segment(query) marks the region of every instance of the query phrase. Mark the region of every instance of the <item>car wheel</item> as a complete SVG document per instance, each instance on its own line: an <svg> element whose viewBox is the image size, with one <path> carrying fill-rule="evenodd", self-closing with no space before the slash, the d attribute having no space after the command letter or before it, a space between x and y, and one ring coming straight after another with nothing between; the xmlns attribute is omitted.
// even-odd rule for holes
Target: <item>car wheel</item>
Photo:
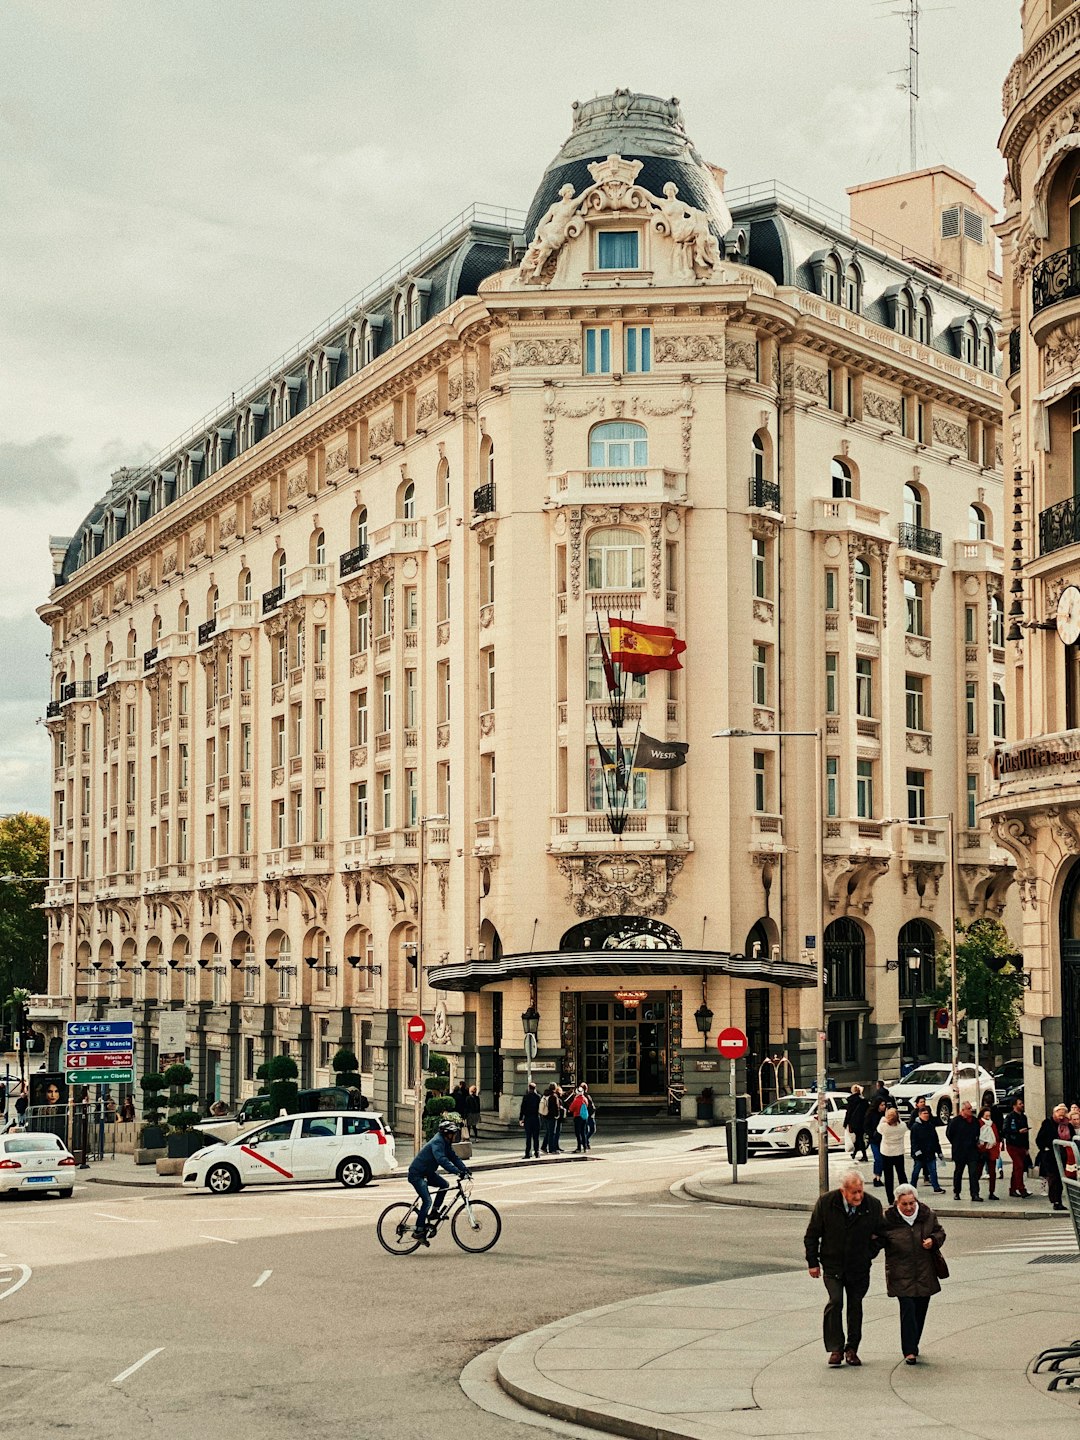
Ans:
<svg viewBox="0 0 1080 1440"><path fill-rule="evenodd" d="M812 1135L809 1131L804 1130L800 1130L796 1136L794 1148L797 1154L802 1157L806 1157L813 1153L814 1147Z"/></svg>
<svg viewBox="0 0 1080 1440"><path fill-rule="evenodd" d="M205 1182L206 1188L214 1194L226 1194L236 1192L240 1187L240 1182L238 1174L231 1166L224 1164L219 1164L212 1167L207 1174Z"/></svg>
<svg viewBox="0 0 1080 1440"><path fill-rule="evenodd" d="M940 1125L947 1125L952 1117L952 1102L946 1099L942 1099L937 1106L937 1118Z"/></svg>
<svg viewBox="0 0 1080 1440"><path fill-rule="evenodd" d="M357 1188L367 1185L372 1180L372 1170L366 1161L359 1157L348 1157L340 1163L337 1172L337 1181L347 1188Z"/></svg>
<svg viewBox="0 0 1080 1440"><path fill-rule="evenodd" d="M58 1190L58 1194L60 1198L70 1198L73 1194L73 1187L66 1187Z"/></svg>

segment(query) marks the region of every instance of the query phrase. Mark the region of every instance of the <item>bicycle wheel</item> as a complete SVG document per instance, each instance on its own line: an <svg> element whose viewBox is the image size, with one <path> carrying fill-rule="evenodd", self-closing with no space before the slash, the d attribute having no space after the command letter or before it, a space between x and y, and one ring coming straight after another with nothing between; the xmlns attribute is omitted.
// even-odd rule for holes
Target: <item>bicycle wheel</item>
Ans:
<svg viewBox="0 0 1080 1440"><path fill-rule="evenodd" d="M482 1253L493 1247L501 1235L501 1219L496 1209L487 1201L471 1201L471 1208L474 1224L470 1224L468 1209L463 1204L454 1213L451 1224L453 1238L460 1248L471 1253Z"/></svg>
<svg viewBox="0 0 1080 1440"><path fill-rule="evenodd" d="M415 1221L415 1206L405 1202L398 1202L387 1207L380 1215L377 1221L377 1236L383 1248L393 1255L411 1255L420 1247L421 1241L415 1238L412 1232Z"/></svg>

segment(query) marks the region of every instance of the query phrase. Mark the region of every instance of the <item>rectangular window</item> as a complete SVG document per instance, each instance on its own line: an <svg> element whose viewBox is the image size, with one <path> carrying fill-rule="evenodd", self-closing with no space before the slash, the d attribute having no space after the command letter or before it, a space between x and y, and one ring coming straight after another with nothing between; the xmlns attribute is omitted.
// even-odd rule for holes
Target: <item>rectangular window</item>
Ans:
<svg viewBox="0 0 1080 1440"><path fill-rule="evenodd" d="M481 549L481 574L483 593L483 603L490 604L495 601L495 542L492 540L485 543Z"/></svg>
<svg viewBox="0 0 1080 1440"><path fill-rule="evenodd" d="M369 608L367 599L361 599L354 603L352 614L352 653L357 654L367 650L369 646L370 636Z"/></svg>
<svg viewBox="0 0 1080 1440"><path fill-rule="evenodd" d="M245 854L250 854L252 849L252 810L249 802L243 802L240 807L240 853Z"/></svg>
<svg viewBox="0 0 1080 1440"><path fill-rule="evenodd" d="M486 710L491 711L495 710L496 696L496 676L495 653L494 648L490 648L485 651L485 688Z"/></svg>
<svg viewBox="0 0 1080 1440"><path fill-rule="evenodd" d="M253 1081L255 1077L255 1042L253 1037L244 1037L244 1073L246 1081ZM249 979L245 975L245 982Z"/></svg>
<svg viewBox="0 0 1080 1440"><path fill-rule="evenodd" d="M838 597L838 571L834 569L825 569L825 608L827 612L837 612L839 608Z"/></svg>
<svg viewBox="0 0 1080 1440"><path fill-rule="evenodd" d="M906 769L907 815L908 820L924 825L927 812L926 797L926 771L913 769Z"/></svg>
<svg viewBox="0 0 1080 1440"><path fill-rule="evenodd" d="M418 621L418 613L417 590L415 586L405 587L403 594L403 602L406 630L416 630Z"/></svg>
<svg viewBox="0 0 1080 1440"><path fill-rule="evenodd" d="M451 709L450 661L441 661L438 666L438 718L440 723L449 722Z"/></svg>
<svg viewBox="0 0 1080 1440"><path fill-rule="evenodd" d="M839 772L839 756L827 756L825 764L825 808L827 817L834 818L839 815L839 798L838 794Z"/></svg>
<svg viewBox="0 0 1080 1440"><path fill-rule="evenodd" d="M417 674L415 668L407 668L404 673L405 692L404 697L406 727L413 728L418 724L418 707Z"/></svg>
<svg viewBox="0 0 1080 1440"><path fill-rule="evenodd" d="M974 774L968 774L966 778L966 817L967 829L972 830L978 828L977 808L978 798L978 776Z"/></svg>
<svg viewBox="0 0 1080 1440"><path fill-rule="evenodd" d="M916 431L915 438L917 443L921 444L925 443L926 418L926 406L922 401L916 403Z"/></svg>
<svg viewBox="0 0 1080 1440"><path fill-rule="evenodd" d="M755 598L766 598L767 571L766 566L766 542L763 538L753 537L752 542L752 593Z"/></svg>
<svg viewBox="0 0 1080 1440"><path fill-rule="evenodd" d="M992 725L993 735L996 740L1004 740L1006 728L1005 699L1003 690L999 685L994 684L992 694Z"/></svg>
<svg viewBox="0 0 1080 1440"><path fill-rule="evenodd" d="M186 863L188 859L188 823L186 817L180 817L177 822L177 841L176 858L179 863Z"/></svg>
<svg viewBox="0 0 1080 1440"><path fill-rule="evenodd" d="M873 677L873 661L867 657L856 657L856 714L863 717L872 717L874 712Z"/></svg>
<svg viewBox="0 0 1080 1440"><path fill-rule="evenodd" d="M285 756L285 722L283 716L274 716L271 722L271 747L272 765L279 767L284 764Z"/></svg>
<svg viewBox="0 0 1080 1440"><path fill-rule="evenodd" d="M603 270L639 268L639 233L635 230L624 231L607 230L598 232L597 241L597 268Z"/></svg>
<svg viewBox="0 0 1080 1440"><path fill-rule="evenodd" d="M314 658L316 663L325 663L327 651L327 626L315 626L314 631Z"/></svg>
<svg viewBox="0 0 1080 1440"><path fill-rule="evenodd" d="M765 707L768 703L768 647L756 644L753 648L752 679L752 686L753 704Z"/></svg>
<svg viewBox="0 0 1080 1440"><path fill-rule="evenodd" d="M323 842L326 838L326 791L322 787L314 789L314 821L313 840Z"/></svg>
<svg viewBox="0 0 1080 1440"><path fill-rule="evenodd" d="M212 784L216 778L216 739L212 737L206 741L205 750L205 779L208 784Z"/></svg>
<svg viewBox="0 0 1080 1440"><path fill-rule="evenodd" d="M585 374L605 374L611 374L611 331L609 327L585 327Z"/></svg>
<svg viewBox="0 0 1080 1440"><path fill-rule="evenodd" d="M283 799L272 802L271 822L272 844L274 848L281 848L286 844L285 823L285 808Z"/></svg>
<svg viewBox="0 0 1080 1440"><path fill-rule="evenodd" d="M418 771L414 768L408 768L404 771L406 807L406 818L405 823L408 828L414 828L418 825L419 810Z"/></svg>
<svg viewBox="0 0 1080 1440"><path fill-rule="evenodd" d="M301 844L304 840L303 791L298 789L293 796L293 814L292 818L293 832L293 844Z"/></svg>
<svg viewBox="0 0 1080 1440"><path fill-rule="evenodd" d="M978 614L976 606L964 605L964 634L965 644L976 644L978 639Z"/></svg>
<svg viewBox="0 0 1080 1440"><path fill-rule="evenodd" d="M366 782L360 782L353 785L352 809L353 821L353 834L357 837L367 835L369 822L368 813L368 788Z"/></svg>
<svg viewBox="0 0 1080 1440"><path fill-rule="evenodd" d="M380 789L381 829L388 830L392 825L392 785L390 772L386 771L380 777Z"/></svg>
<svg viewBox="0 0 1080 1440"><path fill-rule="evenodd" d="M754 808L757 813L765 813L767 809L767 758L764 752L754 751L753 756L754 791Z"/></svg>
<svg viewBox="0 0 1080 1440"><path fill-rule="evenodd" d="M860 759L857 763L857 813L859 818L869 819L873 818L874 808L873 761Z"/></svg>
<svg viewBox="0 0 1080 1440"><path fill-rule="evenodd" d="M906 633L918 636L924 636L924 584L905 578L904 584L905 606L905 623Z"/></svg>
<svg viewBox="0 0 1080 1440"><path fill-rule="evenodd" d="M362 746L368 744L368 699L366 687L356 692L354 699L353 734L353 745Z"/></svg>
<svg viewBox="0 0 1080 1440"><path fill-rule="evenodd" d="M965 687L965 732L967 736L976 736L978 732L978 714L977 681L967 681Z"/></svg>
<svg viewBox="0 0 1080 1440"><path fill-rule="evenodd" d="M921 731L926 730L924 708L924 677L907 673L905 680L905 708L907 730Z"/></svg>
<svg viewBox="0 0 1080 1440"><path fill-rule="evenodd" d="M383 674L380 678L380 705L381 733L387 733L391 730L392 718L391 676Z"/></svg>
<svg viewBox="0 0 1080 1440"><path fill-rule="evenodd" d="M616 778L613 768L604 769L599 749L595 745L587 747L586 762L587 809L599 813L607 808L605 780L608 790L613 790ZM626 797L627 803L626 808L630 810L645 810L647 806L647 777L645 772L634 770L630 795Z"/></svg>
<svg viewBox="0 0 1080 1440"><path fill-rule="evenodd" d="M450 767L448 763L442 761L437 767L437 801L439 812L444 815L449 816L451 812L450 805L451 782L450 777Z"/></svg>
<svg viewBox="0 0 1080 1440"><path fill-rule="evenodd" d="M827 714L834 715L839 713L838 694L838 668L839 656L834 653L825 653L825 709Z"/></svg>
<svg viewBox="0 0 1080 1440"><path fill-rule="evenodd" d="M626 326L624 332L624 369L626 374L649 373L651 369L651 326Z"/></svg>

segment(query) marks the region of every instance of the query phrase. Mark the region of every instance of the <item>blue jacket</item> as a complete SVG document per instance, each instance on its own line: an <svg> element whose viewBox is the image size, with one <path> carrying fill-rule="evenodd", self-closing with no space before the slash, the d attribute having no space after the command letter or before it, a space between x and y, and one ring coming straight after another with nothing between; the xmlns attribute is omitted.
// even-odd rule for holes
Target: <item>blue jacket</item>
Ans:
<svg viewBox="0 0 1080 1440"><path fill-rule="evenodd" d="M419 1151L410 1164L407 1174L409 1180L422 1178L427 1179L434 1177L441 1168L462 1176L468 1175L467 1168L453 1152L451 1142L447 1141L441 1132L437 1131L430 1141Z"/></svg>

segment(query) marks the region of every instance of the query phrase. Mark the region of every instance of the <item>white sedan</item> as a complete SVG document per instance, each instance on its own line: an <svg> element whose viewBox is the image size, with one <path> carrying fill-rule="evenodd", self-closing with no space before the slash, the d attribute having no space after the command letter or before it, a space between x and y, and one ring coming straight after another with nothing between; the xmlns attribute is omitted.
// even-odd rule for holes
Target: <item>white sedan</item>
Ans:
<svg viewBox="0 0 1080 1440"><path fill-rule="evenodd" d="M278 1118L225 1143L215 1143L198 1151L184 1162L183 1183L204 1186L214 1194L231 1193L244 1185L335 1180L349 1189L367 1185L373 1177L390 1175L396 1167L395 1139L379 1114L368 1111L321 1111Z"/></svg>
<svg viewBox="0 0 1080 1440"><path fill-rule="evenodd" d="M748 1117L748 1146L750 1150L773 1151L794 1151L803 1157L817 1150L817 1096L813 1091L784 1097ZM829 1093L825 1096L829 1149L841 1148L843 1144L844 1111L848 1095Z"/></svg>
<svg viewBox="0 0 1080 1440"><path fill-rule="evenodd" d="M61 1197L70 1197L73 1192L76 1162L61 1138L49 1131L34 1132L20 1131L7 1133L0 1137L0 1191L57 1191Z"/></svg>

